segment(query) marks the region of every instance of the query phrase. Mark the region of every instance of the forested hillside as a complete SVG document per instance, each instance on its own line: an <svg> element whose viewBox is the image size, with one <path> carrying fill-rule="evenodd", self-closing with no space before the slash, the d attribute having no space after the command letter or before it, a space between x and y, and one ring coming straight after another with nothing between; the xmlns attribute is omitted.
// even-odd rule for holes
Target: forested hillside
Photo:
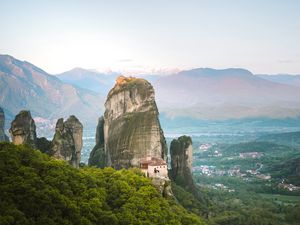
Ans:
<svg viewBox="0 0 300 225"><path fill-rule="evenodd" d="M88 167L77 169L70 166L65 162L60 160L56 160L36 150L33 150L26 146L17 146L7 143L0 143L0 150L0 225L13 224L27 225L44 224L51 225L58 224L62 225L81 224L87 225L98 224L179 224L205 224L195 215L189 213L172 199L165 199L161 195L153 186L150 180L144 177L139 170L123 170L117 171L111 168L99 169Z"/></svg>

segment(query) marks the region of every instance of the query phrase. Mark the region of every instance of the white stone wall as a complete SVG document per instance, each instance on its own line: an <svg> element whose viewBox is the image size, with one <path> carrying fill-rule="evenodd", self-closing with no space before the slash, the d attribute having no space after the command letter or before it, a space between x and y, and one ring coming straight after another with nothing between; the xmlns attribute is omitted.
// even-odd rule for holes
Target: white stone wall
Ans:
<svg viewBox="0 0 300 225"><path fill-rule="evenodd" d="M149 177L168 177L168 174L167 165L163 165L161 166L148 166L148 171ZM154 171L156 167L156 171L157 170L160 172L156 173Z"/></svg>

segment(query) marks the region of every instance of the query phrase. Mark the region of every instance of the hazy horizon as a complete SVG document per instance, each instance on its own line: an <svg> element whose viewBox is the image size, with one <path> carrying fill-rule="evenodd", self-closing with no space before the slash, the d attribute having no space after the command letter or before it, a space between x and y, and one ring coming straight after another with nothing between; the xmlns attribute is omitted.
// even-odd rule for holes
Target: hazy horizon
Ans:
<svg viewBox="0 0 300 225"><path fill-rule="evenodd" d="M0 54L8 54L20 59L28 61L52 74L62 73L76 67L101 70L135 70L186 69L206 67L219 69L224 68L245 68L256 74L279 74L283 73L300 74L300 47L298 43L300 38L300 21L299 16L300 2L291 0L287 1L189 1L94 1L85 2L81 1L23 1L14 0L0 3L1 12L0 17L0 26L2 34L0 38Z"/></svg>
<svg viewBox="0 0 300 225"><path fill-rule="evenodd" d="M146 75L170 75L175 74L181 72L193 70L198 69L209 69L216 70L220 71L230 69L239 69L246 70L250 72L254 75L259 76L300 76L300 72L299 74L293 73L269 73L271 74L263 73L253 73L250 69L246 68L236 67L226 67L222 68L204 67L194 67L182 69L178 68L148 68L144 67L136 68L104 68L100 69L94 68L85 68L76 66L60 73L50 73L39 66L25 59L23 59L17 58L12 55L6 54L1 54L0 52L0 55L12 57L17 60L23 61L34 65L38 67L43 70L50 75L57 76L58 76L65 73L65 72L69 72L77 70L81 70L93 72L101 74L109 75L113 75L115 73L119 73L126 76L132 76L139 75L137 76Z"/></svg>

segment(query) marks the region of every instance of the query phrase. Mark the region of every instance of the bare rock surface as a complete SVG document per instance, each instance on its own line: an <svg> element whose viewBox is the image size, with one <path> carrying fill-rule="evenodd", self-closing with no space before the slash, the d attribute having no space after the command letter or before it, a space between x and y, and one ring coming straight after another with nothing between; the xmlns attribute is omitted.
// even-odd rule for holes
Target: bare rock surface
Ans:
<svg viewBox="0 0 300 225"><path fill-rule="evenodd" d="M3 109L0 106L0 142L3 141L9 141L9 139L6 135L4 129L5 125L4 127L5 123L5 117Z"/></svg>
<svg viewBox="0 0 300 225"><path fill-rule="evenodd" d="M187 136L182 136L177 139L172 140L170 147L171 162L171 166L170 175L172 180L173 180L179 185L191 190L194 190L195 188L192 175L192 162L193 152L192 141L191 137Z"/></svg>
<svg viewBox="0 0 300 225"><path fill-rule="evenodd" d="M80 121L76 117L72 115L64 122L63 118L60 118L57 122L54 136L52 142L51 153L55 158L67 160L71 165L75 167L79 167L80 161L80 157L82 146L82 139L83 127Z"/></svg>
<svg viewBox="0 0 300 225"><path fill-rule="evenodd" d="M30 111L29 111L24 110L19 112L16 116L14 120L12 121L10 130L9 130L11 137L13 143L17 145L23 144L27 144L31 146L32 148L36 148L36 142L37 138L36 133L36 128L34 120L32 119Z"/></svg>
<svg viewBox="0 0 300 225"><path fill-rule="evenodd" d="M159 115L155 100L154 90L151 84L146 80L138 78L120 76L117 80L115 85L109 93L105 104L104 123L104 145L106 165L117 169L133 167L139 167L139 161L144 157L149 156L159 158L166 160L167 148L164 136L160 124L158 116Z"/></svg>

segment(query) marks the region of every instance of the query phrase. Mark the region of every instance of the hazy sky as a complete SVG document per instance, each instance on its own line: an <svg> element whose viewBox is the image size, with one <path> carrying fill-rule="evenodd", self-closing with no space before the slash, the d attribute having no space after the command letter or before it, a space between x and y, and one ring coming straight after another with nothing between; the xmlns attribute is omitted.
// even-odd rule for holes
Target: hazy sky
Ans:
<svg viewBox="0 0 300 225"><path fill-rule="evenodd" d="M177 68L184 69L198 67L211 67L216 68L239 67L247 68L255 73L295 73L300 74L300 0L218 0L196 1L184 0L118 0L97 1L89 0L50 0L46 1L40 0L33 1L27 0L0 0L0 54L9 54L17 58L31 62L51 73L58 73L77 67L100 69L105 68L121 69L142 67L149 68Z"/></svg>

